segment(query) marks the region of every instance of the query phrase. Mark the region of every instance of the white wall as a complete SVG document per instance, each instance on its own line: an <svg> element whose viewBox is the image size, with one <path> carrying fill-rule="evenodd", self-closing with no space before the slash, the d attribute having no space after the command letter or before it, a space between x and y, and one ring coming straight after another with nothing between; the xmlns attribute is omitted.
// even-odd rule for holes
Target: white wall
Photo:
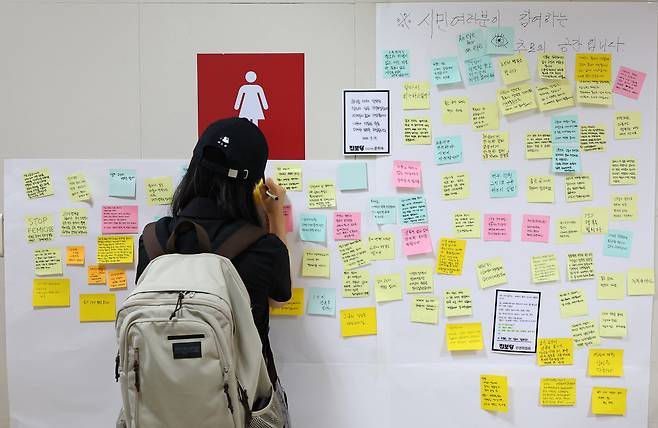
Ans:
<svg viewBox="0 0 658 428"><path fill-rule="evenodd" d="M196 139L196 85L195 56L197 52L305 52L307 157L311 159L333 159L341 157L340 89L375 86L375 3L358 0L354 1L256 2L135 1L127 0L65 0L37 2L0 0L0 154L1 158L183 158L188 156ZM0 427L8 427L4 327L4 271L0 261ZM652 352L650 426L658 428L658 352ZM0 189L4 171L0 163Z"/></svg>

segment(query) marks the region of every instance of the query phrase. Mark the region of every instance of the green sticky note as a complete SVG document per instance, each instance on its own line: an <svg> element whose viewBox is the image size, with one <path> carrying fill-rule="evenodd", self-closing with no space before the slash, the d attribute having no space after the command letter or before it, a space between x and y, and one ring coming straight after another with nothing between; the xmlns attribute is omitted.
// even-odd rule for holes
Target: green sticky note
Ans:
<svg viewBox="0 0 658 428"><path fill-rule="evenodd" d="M628 294L629 296L638 295L651 295L655 294L655 281L653 268L635 268L627 270L627 282Z"/></svg>
<svg viewBox="0 0 658 428"><path fill-rule="evenodd" d="M34 249L34 268L35 274L39 276L54 275L61 275L63 271L61 252L59 248L43 248L43 249Z"/></svg>
<svg viewBox="0 0 658 428"><path fill-rule="evenodd" d="M366 162L350 162L346 163L343 163L338 166L338 178L337 183L339 190L343 191L348 190L364 190L368 188L367 167Z"/></svg>
<svg viewBox="0 0 658 428"><path fill-rule="evenodd" d="M307 313L313 315L335 316L336 302L336 292L335 288L325 288L311 287L307 289L308 293Z"/></svg>
<svg viewBox="0 0 658 428"><path fill-rule="evenodd" d="M109 177L108 185L109 183L108 195L113 197L128 198L135 198L136 188L136 170L132 169L109 169Z"/></svg>

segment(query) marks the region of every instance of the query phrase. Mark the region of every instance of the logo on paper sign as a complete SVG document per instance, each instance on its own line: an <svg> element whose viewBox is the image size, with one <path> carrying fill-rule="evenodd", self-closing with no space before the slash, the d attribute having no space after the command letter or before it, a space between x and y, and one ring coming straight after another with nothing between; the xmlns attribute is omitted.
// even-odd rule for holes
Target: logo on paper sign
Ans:
<svg viewBox="0 0 658 428"><path fill-rule="evenodd" d="M217 144L224 148L227 148L229 145L229 137L225 136L218 141L217 140Z"/></svg>
<svg viewBox="0 0 658 428"><path fill-rule="evenodd" d="M253 84L257 79L257 74L253 71L248 71L245 75L245 79L249 84L242 85L239 90L235 101L234 110L239 110L239 117L248 119L258 127L258 121L265 119L264 110L268 110L269 108L263 88L257 84Z"/></svg>

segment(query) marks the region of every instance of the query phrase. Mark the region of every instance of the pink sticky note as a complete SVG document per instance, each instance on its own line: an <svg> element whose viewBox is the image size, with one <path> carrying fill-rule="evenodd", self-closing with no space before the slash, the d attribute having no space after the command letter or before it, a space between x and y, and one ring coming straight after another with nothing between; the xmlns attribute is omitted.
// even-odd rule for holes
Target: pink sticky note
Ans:
<svg viewBox="0 0 658 428"><path fill-rule="evenodd" d="M283 208L283 212L285 220L285 229L288 233L293 231L292 207L289 205L284 205Z"/></svg>
<svg viewBox="0 0 658 428"><path fill-rule="evenodd" d="M358 212L334 212L334 240L356 240L361 239L361 214Z"/></svg>
<svg viewBox="0 0 658 428"><path fill-rule="evenodd" d="M395 160L393 167L393 178L395 187L408 188L419 188L422 184L421 161L409 161Z"/></svg>
<svg viewBox="0 0 658 428"><path fill-rule="evenodd" d="M638 99L646 76L646 73L635 70L622 66L620 66L613 88L613 92L633 99Z"/></svg>
<svg viewBox="0 0 658 428"><path fill-rule="evenodd" d="M523 215L522 233L521 237L522 241L537 242L548 242L549 238L549 232L550 216L540 215L527 215Z"/></svg>
<svg viewBox="0 0 658 428"><path fill-rule="evenodd" d="M108 206L102 206L102 234L132 234L139 233L138 224L138 205L110 205Z"/></svg>
<svg viewBox="0 0 658 428"><path fill-rule="evenodd" d="M511 241L511 214L484 214L484 241Z"/></svg>
<svg viewBox="0 0 658 428"><path fill-rule="evenodd" d="M427 225L422 225L402 229L403 253L407 256L427 253L431 253L432 251L429 229Z"/></svg>

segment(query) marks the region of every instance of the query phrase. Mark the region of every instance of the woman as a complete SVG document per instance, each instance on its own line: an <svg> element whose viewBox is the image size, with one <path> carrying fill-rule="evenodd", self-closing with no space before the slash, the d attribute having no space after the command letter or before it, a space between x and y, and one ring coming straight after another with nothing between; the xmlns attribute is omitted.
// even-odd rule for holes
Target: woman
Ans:
<svg viewBox="0 0 658 428"><path fill-rule="evenodd" d="M290 262L286 241L285 219L283 212L285 189L278 185L270 178L258 185L263 177L268 154L267 143L261 131L246 118L230 118L217 121L209 126L200 138L195 148L187 171L175 192L171 205L172 217L161 218L156 224L156 236L163 247L177 224L184 219L200 224L207 232L214 250L233 232L246 222L259 226L266 226L269 232L232 261L247 288L251 301L253 318L261 339L263 353L271 382L281 403L286 403L285 395L278 378L268 337L269 325L269 306L279 307L291 298ZM180 253L198 253L198 245L194 231L190 230L177 236L176 247ZM136 278L140 276L150 261L141 237ZM255 190L265 218L262 222L254 200ZM288 417L286 407L283 415L287 422ZM285 427L291 426L286 422Z"/></svg>

